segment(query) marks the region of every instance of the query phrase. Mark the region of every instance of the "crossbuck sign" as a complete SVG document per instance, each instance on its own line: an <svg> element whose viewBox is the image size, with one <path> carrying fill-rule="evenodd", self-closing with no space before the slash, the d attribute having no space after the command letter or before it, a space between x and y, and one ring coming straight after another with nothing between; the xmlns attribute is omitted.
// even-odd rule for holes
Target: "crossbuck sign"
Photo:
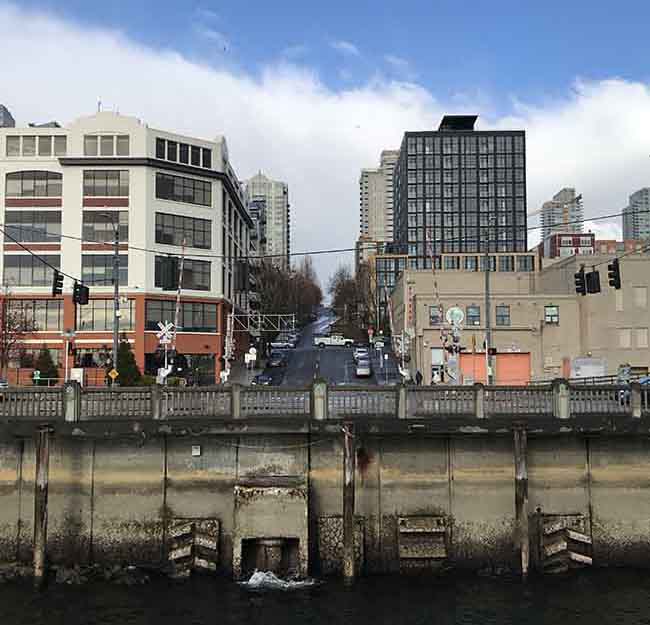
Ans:
<svg viewBox="0 0 650 625"><path fill-rule="evenodd" d="M161 329L156 335L162 345L168 344L171 342L174 330L174 324L170 322L165 323L159 322L157 326Z"/></svg>

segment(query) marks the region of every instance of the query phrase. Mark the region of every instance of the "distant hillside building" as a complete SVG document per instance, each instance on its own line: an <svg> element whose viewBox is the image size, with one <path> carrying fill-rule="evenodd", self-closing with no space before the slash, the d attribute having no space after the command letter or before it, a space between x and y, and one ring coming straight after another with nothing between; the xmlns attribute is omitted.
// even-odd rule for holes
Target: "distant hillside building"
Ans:
<svg viewBox="0 0 650 625"><path fill-rule="evenodd" d="M544 240L553 233L574 233L578 234L583 232L583 217L584 213L581 195L576 195L575 188L564 188L553 196L552 200L544 203L541 212L542 234L542 240Z"/></svg>
<svg viewBox="0 0 650 625"><path fill-rule="evenodd" d="M636 240L650 238L650 188L646 187L641 189L630 195L628 206L623 209L623 240Z"/></svg>

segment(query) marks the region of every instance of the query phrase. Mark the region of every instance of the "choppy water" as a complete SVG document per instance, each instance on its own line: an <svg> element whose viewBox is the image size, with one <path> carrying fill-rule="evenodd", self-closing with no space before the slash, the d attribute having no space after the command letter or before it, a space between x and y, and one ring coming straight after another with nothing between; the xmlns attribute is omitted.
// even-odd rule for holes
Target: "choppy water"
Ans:
<svg viewBox="0 0 650 625"><path fill-rule="evenodd" d="M28 586L0 586L0 625L93 625L100 624L129 625L383 625L458 624L477 625L517 623L555 625L573 624L606 625L650 624L650 572L603 570L573 576L532 580L525 584L517 581L484 579L475 577L438 579L381 577L361 579L352 589L335 580L299 591L276 591L254 592L227 581L202 578L180 583L159 580L145 586L123 587L105 584L77 587L52 586L39 596Z"/></svg>

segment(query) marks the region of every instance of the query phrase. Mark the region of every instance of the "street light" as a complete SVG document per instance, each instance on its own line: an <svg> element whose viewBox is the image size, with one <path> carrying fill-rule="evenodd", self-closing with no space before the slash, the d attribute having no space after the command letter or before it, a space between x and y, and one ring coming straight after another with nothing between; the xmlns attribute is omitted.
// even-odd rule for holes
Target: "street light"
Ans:
<svg viewBox="0 0 650 625"><path fill-rule="evenodd" d="M489 222L486 235L484 238L484 246L485 250L484 261L485 283L485 306L486 328L485 353L486 363L486 381L488 385L492 385L494 380L492 362L492 357L490 353L491 341L491 314L490 307L491 303L490 298L490 260L489 249L490 233L489 226L496 223L496 219L494 215L488 217Z"/></svg>
<svg viewBox="0 0 650 625"><path fill-rule="evenodd" d="M114 230L113 278L114 292L114 304L113 333L112 366L114 370L117 370L117 357L119 345L119 330L120 312L119 289L119 213L112 212L110 213L99 213L99 215L108 219L112 225ZM115 379L112 383L115 384Z"/></svg>

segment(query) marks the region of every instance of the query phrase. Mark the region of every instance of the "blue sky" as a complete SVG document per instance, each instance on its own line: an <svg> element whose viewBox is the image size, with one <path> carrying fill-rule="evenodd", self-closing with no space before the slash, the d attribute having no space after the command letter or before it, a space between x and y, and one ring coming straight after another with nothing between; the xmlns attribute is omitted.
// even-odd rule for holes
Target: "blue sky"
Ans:
<svg viewBox="0 0 650 625"><path fill-rule="evenodd" d="M117 29L136 40L157 48L173 48L204 62L229 64L254 74L270 62L284 58L317 70L321 79L331 88L343 88L365 82L369 76L380 74L389 78L412 80L451 101L479 100L496 114L508 113L513 96L541 103L567 89L575 78L596 79L611 77L647 81L648 75L650 3L641 1L616 3L580 0L532 2L511 1L419 1L383 2L330 0L326 3L293 0L272 2L246 0L211 2L128 1L94 2L71 0L52 2L26 0L20 5L46 9L66 18Z"/></svg>
<svg viewBox="0 0 650 625"><path fill-rule="evenodd" d="M94 112L99 96L105 109L138 117L152 126L204 138L225 135L235 171L242 180L259 171L288 183L292 212L292 247L297 251L354 246L359 226L359 169L377 166L381 150L399 147L404 131L435 128L444 113L478 113L480 128L496 127L526 130L528 211L532 213L560 189L570 185L583 195L586 217L620 212L632 192L650 184L650 36L650 3L638 2L446 2L306 2L129 2L0 0L0 101L8 106L20 124L56 119L63 123ZM314 258L324 283L339 263L353 263L353 254ZM620 218L592 225L599 237L620 237Z"/></svg>

